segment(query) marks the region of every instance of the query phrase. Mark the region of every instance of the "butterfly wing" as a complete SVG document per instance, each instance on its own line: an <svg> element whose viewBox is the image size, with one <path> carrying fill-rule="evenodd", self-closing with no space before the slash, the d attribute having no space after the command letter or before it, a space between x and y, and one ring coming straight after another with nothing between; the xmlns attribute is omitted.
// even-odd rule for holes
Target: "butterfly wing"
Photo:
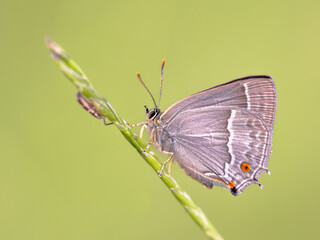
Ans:
<svg viewBox="0 0 320 240"><path fill-rule="evenodd" d="M276 94L272 78L265 76L253 76L235 80L195 94L180 101L172 106L160 116L160 122L166 132L171 136L172 144L171 149L177 162L187 174L207 187L212 188L213 184L226 187L236 196L252 183L260 184L257 180L261 173L268 170L266 166L269 158L272 138L272 133L276 104Z"/></svg>

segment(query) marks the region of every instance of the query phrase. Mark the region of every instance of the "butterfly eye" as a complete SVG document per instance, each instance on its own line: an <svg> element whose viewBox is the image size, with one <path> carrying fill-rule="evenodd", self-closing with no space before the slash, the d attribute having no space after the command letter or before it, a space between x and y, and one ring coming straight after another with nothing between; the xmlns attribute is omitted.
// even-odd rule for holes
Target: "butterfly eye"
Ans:
<svg viewBox="0 0 320 240"><path fill-rule="evenodd" d="M250 165L247 163L242 163L241 166L242 171L245 172L249 172L251 169Z"/></svg>
<svg viewBox="0 0 320 240"><path fill-rule="evenodd" d="M147 116L149 120L150 120L154 119L158 114L160 112L156 109L151 109L148 114L148 116Z"/></svg>

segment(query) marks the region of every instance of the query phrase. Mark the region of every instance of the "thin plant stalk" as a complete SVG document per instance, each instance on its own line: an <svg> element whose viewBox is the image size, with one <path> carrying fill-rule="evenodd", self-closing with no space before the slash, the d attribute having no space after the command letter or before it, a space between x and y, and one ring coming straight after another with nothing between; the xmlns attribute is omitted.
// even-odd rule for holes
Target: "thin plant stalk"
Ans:
<svg viewBox="0 0 320 240"><path fill-rule="evenodd" d="M78 92L83 98L97 113L102 118L108 119L121 133L158 175L161 170L161 165L156 154L150 154L149 151L143 152L147 144L137 137L123 118L114 110L109 102L103 97L98 94L84 73L80 68L69 56L63 48L49 38L46 38L46 45L49 47L50 55L53 60L72 83L77 88ZM210 239L219 240L223 240L222 236L221 236L204 213L194 202L188 194L180 187L172 176L164 173L159 177L195 222L197 224L202 228Z"/></svg>

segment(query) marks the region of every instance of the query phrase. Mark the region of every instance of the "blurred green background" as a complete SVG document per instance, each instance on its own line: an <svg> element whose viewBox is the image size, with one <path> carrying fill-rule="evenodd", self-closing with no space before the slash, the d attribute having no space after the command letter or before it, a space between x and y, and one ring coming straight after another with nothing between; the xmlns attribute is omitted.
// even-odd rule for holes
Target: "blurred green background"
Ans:
<svg viewBox="0 0 320 240"><path fill-rule="evenodd" d="M255 1L223 1L211 0L189 1L58 1L1 1L0 20L1 32L0 45L1 77L0 112L0 240L23 240L148 239L207 239L200 228L195 224L152 170L114 127L106 127L83 110L75 100L76 90L62 74L48 56L48 51L44 44L44 37L49 36L63 46L80 65L97 89L129 123L145 121L143 104L152 105L151 99L136 78L135 71L140 71L144 80L156 97L158 96L161 59L166 58L163 95L161 106L163 110L178 100L193 93L236 78L256 74L268 74L274 77L278 95L278 106L274 130L273 153L268 165L273 175L264 174L259 178L265 187L263 191L256 185L252 185L236 198L220 187L209 191L185 175L177 165L173 165L173 176L208 216L225 239L316 239L318 234L320 190L318 180L320 161L319 157L320 137L319 119L320 75L320 1Z"/></svg>

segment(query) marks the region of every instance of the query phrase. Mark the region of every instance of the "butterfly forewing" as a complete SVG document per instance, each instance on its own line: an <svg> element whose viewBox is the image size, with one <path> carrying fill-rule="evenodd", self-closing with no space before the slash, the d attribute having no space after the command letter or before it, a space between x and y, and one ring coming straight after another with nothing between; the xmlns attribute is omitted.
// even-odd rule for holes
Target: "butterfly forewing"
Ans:
<svg viewBox="0 0 320 240"><path fill-rule="evenodd" d="M269 127L272 128L274 121L276 106L276 92L273 80L270 76L259 75L257 76L250 76L234 80L197 93L183 99L174 104L164 112L160 119L168 121L181 111L184 111L188 109L193 109L211 106L224 106L244 108L255 113L260 114Z"/></svg>

